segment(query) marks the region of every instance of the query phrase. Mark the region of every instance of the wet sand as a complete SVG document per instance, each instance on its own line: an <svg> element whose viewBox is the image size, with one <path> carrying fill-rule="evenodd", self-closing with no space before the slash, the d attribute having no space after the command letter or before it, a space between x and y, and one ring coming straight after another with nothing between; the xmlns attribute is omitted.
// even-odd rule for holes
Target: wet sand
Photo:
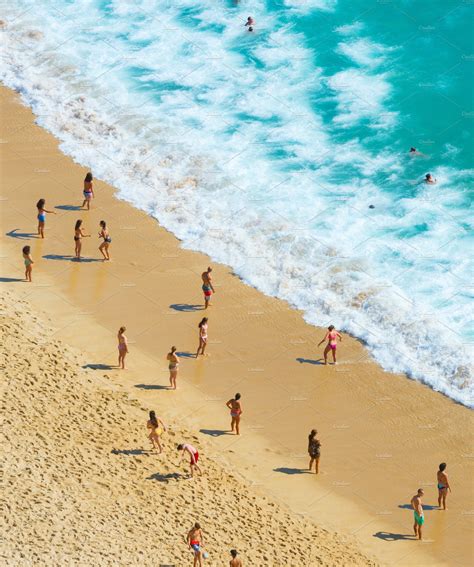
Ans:
<svg viewBox="0 0 474 567"><path fill-rule="evenodd" d="M357 340L344 335L337 366L321 364L322 349L315 347L325 332L305 324L300 313L242 283L227 266L213 264L216 293L209 316L209 357L196 360L189 355L197 349L197 323L203 315L200 274L211 262L205 255L181 249L178 241L151 218L115 197L113 188L99 181L95 183L96 199L90 212L77 210L82 201L82 182L86 171L59 151L56 139L33 123L33 116L9 90L2 88L2 235L2 288L12 288L40 312L48 311L55 329L50 336L81 350L100 378L105 368L112 381L145 406L159 408L161 414L194 432L200 442L209 445L221 464L252 485L256 495L265 496L325 528L356 538L362 550L388 565L470 565L473 560L472 412L409 378L384 372ZM426 488L425 542L415 542L412 537L412 512L406 507L419 486ZM446 461L453 489L446 512L437 510L436 470L440 461ZM321 475L307 473L307 433L317 427L322 442ZM228 435L229 419L225 402L238 391L242 393L242 437ZM129 370L122 372L108 366L116 364L116 330L125 324L130 342ZM173 343L183 353L177 392L168 391L167 351ZM99 261L97 223L104 218L109 223L112 239L110 264ZM92 239L83 239L86 261L72 262L74 222L80 217ZM57 215L48 215L44 242L36 238L36 201L42 196ZM33 285L14 280L23 278L21 247L30 243L35 263Z"/></svg>

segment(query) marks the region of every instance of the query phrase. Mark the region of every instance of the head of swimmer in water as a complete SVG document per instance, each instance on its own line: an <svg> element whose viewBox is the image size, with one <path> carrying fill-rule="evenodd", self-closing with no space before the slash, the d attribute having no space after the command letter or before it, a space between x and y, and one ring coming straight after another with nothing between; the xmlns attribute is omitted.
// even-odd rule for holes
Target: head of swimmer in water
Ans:
<svg viewBox="0 0 474 567"><path fill-rule="evenodd" d="M126 330L126 327L125 326L121 326L119 330L119 334L123 334Z"/></svg>
<svg viewBox="0 0 474 567"><path fill-rule="evenodd" d="M29 255L31 250L31 247L29 246L24 246L22 250L22 251L24 255Z"/></svg>
<svg viewBox="0 0 474 567"><path fill-rule="evenodd" d="M149 419L151 423L154 427L156 427L158 426L158 422L157 420L155 410L154 412L153 410L149 412Z"/></svg>
<svg viewBox="0 0 474 567"><path fill-rule="evenodd" d="M39 200L36 205L39 210L43 209L45 204L45 198L44 200L43 198Z"/></svg>
<svg viewBox="0 0 474 567"><path fill-rule="evenodd" d="M410 149L410 153L413 153L417 151L416 148L412 147Z"/></svg>
<svg viewBox="0 0 474 567"><path fill-rule="evenodd" d="M445 463L441 463L439 466L439 470L440 472L444 472L445 468L446 470L447 464Z"/></svg>
<svg viewBox="0 0 474 567"><path fill-rule="evenodd" d="M334 330L335 329L334 325L330 325L328 328L328 329L330 332Z"/></svg>
<svg viewBox="0 0 474 567"><path fill-rule="evenodd" d="M85 177L84 181L87 182L92 182L93 178L93 176L91 172L88 172Z"/></svg>
<svg viewBox="0 0 474 567"><path fill-rule="evenodd" d="M76 231L80 229L83 221L79 219L79 220L76 221L75 228Z"/></svg>
<svg viewBox="0 0 474 567"><path fill-rule="evenodd" d="M428 181L432 180L432 175L431 173L427 173L425 176L425 180Z"/></svg>

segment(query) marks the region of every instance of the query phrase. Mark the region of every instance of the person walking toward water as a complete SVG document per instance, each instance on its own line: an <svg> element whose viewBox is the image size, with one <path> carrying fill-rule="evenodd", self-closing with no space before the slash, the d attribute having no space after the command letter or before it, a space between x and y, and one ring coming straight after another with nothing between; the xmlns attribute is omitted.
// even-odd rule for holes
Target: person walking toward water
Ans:
<svg viewBox="0 0 474 567"><path fill-rule="evenodd" d="M110 260L109 250L109 246L112 241L105 222L104 220L100 220L100 227L99 238L103 238L103 242L100 244L99 249L103 256L105 261Z"/></svg>
<svg viewBox="0 0 474 567"><path fill-rule="evenodd" d="M186 542L194 554L194 558L193 567L202 567L202 559L204 555L202 549L204 546L204 540L202 530L200 524L196 522L193 527L188 533L186 538Z"/></svg>
<svg viewBox="0 0 474 567"><path fill-rule="evenodd" d="M203 272L201 276L203 281L202 288L204 294L205 308L206 310L210 304L211 305L210 301L213 293L215 293L215 290L212 284L212 276L211 278L212 267L207 267L207 271Z"/></svg>
<svg viewBox="0 0 474 567"><path fill-rule="evenodd" d="M83 190L84 202L83 200L82 208L87 206L87 210L91 210L90 209L91 200L95 197L93 187L93 178L92 173L88 172L84 180L84 186Z"/></svg>
<svg viewBox="0 0 474 567"><path fill-rule="evenodd" d="M75 226L75 233L74 237L75 245L75 258L79 260L81 259L82 239L84 237L90 237L90 234L84 234L82 227L82 220L77 220Z"/></svg>
<svg viewBox="0 0 474 567"><path fill-rule="evenodd" d="M421 500L424 495L424 492L422 488L419 488L416 495L413 496L411 500L411 505L414 511L414 524L413 529L416 537L420 540L422 539L422 527L424 523L424 514Z"/></svg>
<svg viewBox="0 0 474 567"><path fill-rule="evenodd" d="M118 360L118 365L121 369L125 369L125 358L128 353L128 342L127 338L124 334L126 327L122 326L118 332L118 353L119 351Z"/></svg>
<svg viewBox="0 0 474 567"><path fill-rule="evenodd" d="M29 246L24 246L22 250L25 268L25 280L29 282L32 282L32 266L34 262L31 256L31 247Z"/></svg>
<svg viewBox="0 0 474 567"><path fill-rule="evenodd" d="M226 403L226 406L230 409L231 421L231 431L234 432L234 428L237 435L240 435L240 417L242 413L242 410L240 402L241 394L237 393L234 398L233 398Z"/></svg>
<svg viewBox="0 0 474 567"><path fill-rule="evenodd" d="M229 563L230 567L242 567L242 563L240 559L240 558L237 557L238 553L237 550L233 549L229 551L231 552L230 553L232 558Z"/></svg>
<svg viewBox="0 0 474 567"><path fill-rule="evenodd" d="M448 477L445 471L447 464L442 462L439 466L439 469L437 473L438 500L438 505L441 509L441 504L443 504L443 510L446 510L446 499L448 490L451 491L451 486L450 488Z"/></svg>
<svg viewBox="0 0 474 567"><path fill-rule="evenodd" d="M207 345L208 339L208 318L204 317L198 325L199 329L199 345L197 350L196 359L200 354L204 356L205 354L205 349Z"/></svg>
<svg viewBox="0 0 474 567"><path fill-rule="evenodd" d="M176 347L172 346L170 351L167 355L167 359L169 362L169 366L170 378L169 376L170 384L170 388L174 390L177 388L176 384L177 374L178 376L179 358L176 352Z"/></svg>
<svg viewBox="0 0 474 567"><path fill-rule="evenodd" d="M336 358L337 340L342 341L342 337L338 331L336 331L334 326L330 325L328 328L328 331L323 339L318 345L318 347L326 341L328 341L324 351L324 364L327 365L327 356L331 350L334 364L337 364Z"/></svg>
<svg viewBox="0 0 474 567"><path fill-rule="evenodd" d="M190 466L191 478L195 477L194 476L194 470L198 471L201 476L202 472L197 463L199 459L199 454L196 448L189 444L180 444L176 447L178 451L182 451L181 460L185 454L188 453L190 457Z"/></svg>
<svg viewBox="0 0 474 567"><path fill-rule="evenodd" d="M310 457L309 468L310 473L313 465L313 462L315 465L315 474L319 474L320 450L321 446L321 442L317 438L317 430L313 429L310 433L308 437L308 452Z"/></svg>
<svg viewBox="0 0 474 567"><path fill-rule="evenodd" d="M46 213L56 214L56 212L45 209L45 199L41 198L36 204L38 211L37 220L38 218L38 234L41 238L45 238L44 234L44 230L46 218Z"/></svg>
<svg viewBox="0 0 474 567"><path fill-rule="evenodd" d="M147 423L147 427L150 431L148 436L152 444L152 448L154 449L158 448L160 454L163 452L162 446L160 440L162 433L166 431L166 427L161 418L157 417L155 411L149 411L149 419Z"/></svg>

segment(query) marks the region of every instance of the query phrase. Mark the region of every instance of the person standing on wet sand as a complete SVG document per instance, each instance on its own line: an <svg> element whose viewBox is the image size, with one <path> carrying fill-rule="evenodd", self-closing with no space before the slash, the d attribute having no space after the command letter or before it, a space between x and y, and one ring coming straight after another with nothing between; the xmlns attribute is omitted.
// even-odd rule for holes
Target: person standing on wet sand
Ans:
<svg viewBox="0 0 474 567"><path fill-rule="evenodd" d="M122 326L119 330L117 335L118 339L118 353L119 351L118 360L118 365L121 369L125 369L125 358L128 353L128 342L127 338L124 334L126 327Z"/></svg>
<svg viewBox="0 0 474 567"><path fill-rule="evenodd" d="M201 276L203 284L202 285L202 290L204 294L205 308L206 310L210 304L211 305L210 301L213 293L215 293L215 290L212 284L212 276L211 278L212 267L207 267L207 271L203 272Z"/></svg>
<svg viewBox="0 0 474 567"><path fill-rule="evenodd" d="M75 227L75 233L74 237L75 245L75 258L79 260L81 259L82 241L82 237L90 237L90 234L84 234L82 227L82 220L77 220Z"/></svg>
<svg viewBox="0 0 474 567"><path fill-rule="evenodd" d="M237 557L238 553L237 550L233 549L229 551L231 552L230 553L232 558L229 563L230 567L242 567L242 563L240 559L240 558Z"/></svg>
<svg viewBox="0 0 474 567"><path fill-rule="evenodd" d="M204 540L202 530L200 524L196 522L193 527L188 533L186 538L186 542L194 554L194 558L193 567L202 567L202 558L203 556L202 547L204 547Z"/></svg>
<svg viewBox="0 0 474 567"><path fill-rule="evenodd" d="M451 491L447 474L445 472L446 467L446 463L442 463L439 465L439 469L437 473L438 500L438 505L441 509L441 504L443 504L443 510L446 510L446 499L448 490Z"/></svg>
<svg viewBox="0 0 474 567"><path fill-rule="evenodd" d="M93 187L93 178L92 173L88 172L84 180L84 185L83 192L84 200L82 206L83 209L87 204L87 210L90 210L90 206L91 200L95 197Z"/></svg>
<svg viewBox="0 0 474 567"><path fill-rule="evenodd" d="M99 250L102 254L105 260L110 260L109 250L109 246L112 241L108 230L105 221L101 219L100 224L100 232L98 233L99 237L103 239L103 242L99 245Z"/></svg>
<svg viewBox="0 0 474 567"><path fill-rule="evenodd" d="M204 356L205 352L205 349L207 345L208 337L208 318L204 317L198 325L199 329L199 345L197 350L196 359L200 354Z"/></svg>
<svg viewBox="0 0 474 567"><path fill-rule="evenodd" d="M199 459L199 454L196 448L189 444L180 444L176 447L178 451L182 451L182 458L187 452L190 457L190 464L191 478L195 477L194 476L194 469L196 469L201 476L202 472L197 463Z"/></svg>
<svg viewBox="0 0 474 567"><path fill-rule="evenodd" d="M325 336L318 345L319 346L326 341L328 342L324 351L324 364L327 365L327 355L331 350L334 364L337 364L336 358L337 340L342 341L342 337L338 331L336 331L334 326L330 325L328 328L328 331Z"/></svg>
<svg viewBox="0 0 474 567"><path fill-rule="evenodd" d="M310 457L309 468L310 473L312 470L313 462L315 465L315 474L319 474L320 451L321 443L317 438L317 430L313 429L310 433L308 437L308 452Z"/></svg>
<svg viewBox="0 0 474 567"><path fill-rule="evenodd" d="M234 428L237 435L240 435L240 417L242 413L242 410L240 402L241 394L237 393L234 398L233 398L226 403L226 406L230 409L231 421L231 432L234 432Z"/></svg>
<svg viewBox="0 0 474 567"><path fill-rule="evenodd" d="M416 537L420 540L422 539L422 527L424 523L424 515L421 498L424 496L424 492L422 488L419 488L416 495L413 496L411 500L411 505L413 509L414 513L414 523L413 527L414 531Z"/></svg>
<svg viewBox="0 0 474 567"><path fill-rule="evenodd" d="M170 389L176 390L177 386L176 385L176 381L178 373L179 362L179 358L176 353L176 347L172 346L170 351L167 355L167 359L169 362L169 366L170 378L169 376L170 384Z"/></svg>
<svg viewBox="0 0 474 567"><path fill-rule="evenodd" d="M36 204L38 212L37 218L38 220L38 236L43 239L45 238L44 234L44 230L46 218L46 213L56 214L57 212L45 209L45 199L41 198Z"/></svg>
<svg viewBox="0 0 474 567"><path fill-rule="evenodd" d="M24 246L22 250L25 268L25 280L29 282L32 282L32 266L34 262L31 256L31 247L29 246Z"/></svg>

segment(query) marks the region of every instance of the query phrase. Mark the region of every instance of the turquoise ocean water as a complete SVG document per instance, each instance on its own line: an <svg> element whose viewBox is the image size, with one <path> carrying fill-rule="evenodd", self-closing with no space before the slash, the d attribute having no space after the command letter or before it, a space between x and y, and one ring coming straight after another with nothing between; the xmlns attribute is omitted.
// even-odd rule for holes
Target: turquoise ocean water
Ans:
<svg viewBox="0 0 474 567"><path fill-rule="evenodd" d="M119 189L119 196L155 217L190 248L205 251L218 261L229 263L246 282L303 310L308 322L319 325L335 324L365 341L374 357L387 369L402 372L472 407L472 222L470 213L473 175L473 2L444 0L298 0L233 2L52 0L42 3L20 0L14 3L1 2L3 27L1 78L5 84L18 90L37 115L39 123L60 138L63 150ZM254 33L247 32L243 24L249 14L256 20ZM438 180L434 186L422 182L428 171ZM412 145L419 151L414 157L407 153Z"/></svg>

